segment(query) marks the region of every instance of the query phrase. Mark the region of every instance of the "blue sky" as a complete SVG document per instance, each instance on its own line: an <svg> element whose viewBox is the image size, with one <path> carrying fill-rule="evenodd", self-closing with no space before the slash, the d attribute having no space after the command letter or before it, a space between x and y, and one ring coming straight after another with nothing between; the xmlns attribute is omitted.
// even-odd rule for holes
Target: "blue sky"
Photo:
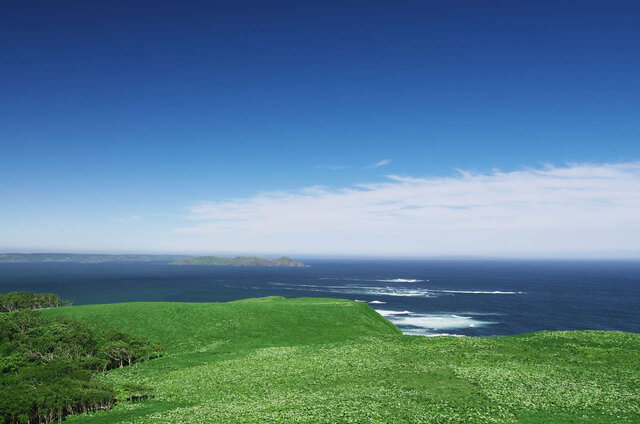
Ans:
<svg viewBox="0 0 640 424"><path fill-rule="evenodd" d="M589 200L614 205L582 218L584 226L563 235L545 225L494 230L506 234L487 247L486 234L471 225L460 231L477 240L471 244L441 221L437 230L405 227L412 220L399 214L385 231L396 236L369 237L380 228L373 209L358 212L368 224L344 239L346 223L305 209L306 197L286 205L299 212L288 218L297 232L281 238L287 224L278 222L277 208L255 206L256 199L312 193L313 199L372 184L398 183L393 194L384 193L381 202L402 202L406 182L390 176L439 182L495 176L495 168L521 182L517 173L526 170L537 176L551 165L580 175L587 168L601 177L604 170L617 176L585 186L578 180L572 190L590 190L605 184L610 194L625 186L623 198L637 200L638 193L625 183L638 177L635 164L640 158L640 57L638 51L640 7L633 2L349 2L262 2L234 4L230 2L35 2L6 5L0 18L0 197L0 251L148 251L214 253L365 254L386 256L475 255L636 256L640 245L626 236L640 230L631 215L635 203L620 205L597 190ZM350 201L320 205L344 217L356 213ZM600 221L609 214L621 225L595 233L590 220ZM577 202L553 209L550 221L579 212ZM586 249L577 235L609 240ZM304 224L323 229L323 237L306 233ZM540 204L551 195L541 193L525 201ZM528 222L519 212L509 209L498 212ZM407 246L401 246L404 234L420 234ZM471 209L477 205L456 201L454 207ZM430 211L413 218L434 219ZM433 196L421 188L413 196ZM249 225L231 231L239 220ZM466 223L476 219L467 215L458 217ZM563 247L545 251L545 243ZM512 246L509 236L523 240ZM452 240L437 249L442 239Z"/></svg>

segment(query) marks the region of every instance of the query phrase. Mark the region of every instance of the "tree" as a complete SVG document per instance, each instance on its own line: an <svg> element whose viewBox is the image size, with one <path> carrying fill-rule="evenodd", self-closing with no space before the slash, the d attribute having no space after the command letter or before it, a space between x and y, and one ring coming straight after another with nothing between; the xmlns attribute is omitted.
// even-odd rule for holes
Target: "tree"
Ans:
<svg viewBox="0 0 640 424"><path fill-rule="evenodd" d="M115 401L114 388L93 378L96 373L108 369L130 365L160 355L159 347L143 339L114 330L99 331L90 327L85 323L62 318L46 319L38 312L28 308L0 315L0 405L0 422L10 423L49 422L58 421L69 414L110 408ZM139 387L129 389L131 400L146 398L148 393ZM13 296L12 305L21 304L15 300L30 299L25 294L19 293ZM47 295L39 300L42 304L51 300Z"/></svg>
<svg viewBox="0 0 640 424"><path fill-rule="evenodd" d="M39 309L43 308L64 306L71 305L73 302L61 300L58 295L51 293L33 293L21 291L22 292L12 292L4 294L0 294L0 312L13 312L26 309Z"/></svg>

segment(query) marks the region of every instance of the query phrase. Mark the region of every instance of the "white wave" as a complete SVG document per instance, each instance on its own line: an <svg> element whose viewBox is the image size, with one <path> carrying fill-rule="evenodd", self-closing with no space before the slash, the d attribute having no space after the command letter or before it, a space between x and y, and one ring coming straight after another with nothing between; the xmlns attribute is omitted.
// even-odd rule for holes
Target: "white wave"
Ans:
<svg viewBox="0 0 640 424"><path fill-rule="evenodd" d="M325 292L352 295L389 296L412 297L418 297L429 298L441 295L432 291L424 289L411 289L400 287L389 286L385 287L349 285L326 285L304 284L298 284L294 285L278 285L280 289L289 290L300 290L318 292Z"/></svg>
<svg viewBox="0 0 640 424"><path fill-rule="evenodd" d="M368 303L373 304L386 304L387 302L375 300L373 301L368 302Z"/></svg>
<svg viewBox="0 0 640 424"><path fill-rule="evenodd" d="M434 294L427 290L421 289L411 289L393 288L388 287L384 288L368 288L365 294L374 295L392 296L411 297L426 297L424 298L434 297Z"/></svg>
<svg viewBox="0 0 640 424"><path fill-rule="evenodd" d="M415 335L427 337L456 337L460 338L463 337L467 337L466 335L453 333L443 332L434 332L423 329L403 329L402 332L406 335Z"/></svg>
<svg viewBox="0 0 640 424"><path fill-rule="evenodd" d="M399 287L386 287L366 286L344 285L340 286L334 285L323 285L301 284L299 285L287 287L287 289L294 290L319 291L335 293L361 295L373 295L412 297L433 297L436 295L425 289L410 289Z"/></svg>
<svg viewBox="0 0 640 424"><path fill-rule="evenodd" d="M443 333L439 333L435 334L424 334L425 337L456 337L460 338L462 337L466 337L466 336L461 334Z"/></svg>
<svg viewBox="0 0 640 424"><path fill-rule="evenodd" d="M391 316L397 325L403 325L435 330L475 327L476 325L481 326L485 324L483 321L476 321L471 318L466 317L460 318L456 318L449 315L445 315L425 314L426 315L406 316L397 317L395 316Z"/></svg>
<svg viewBox="0 0 640 424"><path fill-rule="evenodd" d="M403 311L383 310L375 310L381 315L387 317L401 315L410 315L412 311L406 311L408 310Z"/></svg>
<svg viewBox="0 0 640 424"><path fill-rule="evenodd" d="M504 295L508 295L523 294L526 292L514 291L491 291L471 290L433 290L441 293L464 294L487 294Z"/></svg>
<svg viewBox="0 0 640 424"><path fill-rule="evenodd" d="M377 310L377 312L388 319L402 330L403 334L436 335L443 334L442 331L455 329L474 328L494 324L496 322L483 321L467 316L445 313L421 314L408 311Z"/></svg>
<svg viewBox="0 0 640 424"><path fill-rule="evenodd" d="M422 282L425 280L415 279L409 279L397 278L395 279L383 279L371 280L373 281L380 282L399 283L413 283Z"/></svg>
<svg viewBox="0 0 640 424"><path fill-rule="evenodd" d="M336 285L324 285L304 284L297 284L293 285L289 285L293 287L315 288L347 288L352 287L354 286Z"/></svg>
<svg viewBox="0 0 640 424"><path fill-rule="evenodd" d="M353 278L349 277L337 278L325 277L321 277L317 280L328 280L337 281L335 280L352 281L386 282L393 283L414 283L426 281L425 280L417 279L402 278L382 279Z"/></svg>

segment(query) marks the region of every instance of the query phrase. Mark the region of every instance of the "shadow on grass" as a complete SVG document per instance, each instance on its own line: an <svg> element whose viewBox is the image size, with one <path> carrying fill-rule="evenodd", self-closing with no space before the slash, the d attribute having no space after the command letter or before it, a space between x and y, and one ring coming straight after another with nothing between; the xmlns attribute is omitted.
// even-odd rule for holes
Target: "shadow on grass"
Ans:
<svg viewBox="0 0 640 424"><path fill-rule="evenodd" d="M86 415L84 414L69 416L66 421L72 423L81 423L102 424L126 421L134 421L139 418L156 413L162 412L190 405L186 403L160 401L158 400L149 399L147 400L135 402L136 408L121 410L117 408L107 411Z"/></svg>

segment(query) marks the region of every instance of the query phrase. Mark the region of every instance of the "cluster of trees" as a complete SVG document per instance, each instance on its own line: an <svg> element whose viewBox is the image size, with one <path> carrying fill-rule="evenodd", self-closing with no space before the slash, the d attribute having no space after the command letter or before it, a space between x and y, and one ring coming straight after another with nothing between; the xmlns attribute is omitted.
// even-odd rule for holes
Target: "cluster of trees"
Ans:
<svg viewBox="0 0 640 424"><path fill-rule="evenodd" d="M137 337L114 330L98 331L81 322L61 318L47 319L38 311L27 309L16 312L0 314L0 407L0 423L48 423L61 420L65 415L111 408L116 398L113 387L92 377L111 368L121 367L160 356L162 348ZM134 400L146 397L143 388L135 387L129 399Z"/></svg>
<svg viewBox="0 0 640 424"><path fill-rule="evenodd" d="M51 293L33 293L23 291L19 292L12 292L4 294L0 294L0 312L11 312L28 309L38 309L70 305L71 302L61 300L58 295Z"/></svg>

